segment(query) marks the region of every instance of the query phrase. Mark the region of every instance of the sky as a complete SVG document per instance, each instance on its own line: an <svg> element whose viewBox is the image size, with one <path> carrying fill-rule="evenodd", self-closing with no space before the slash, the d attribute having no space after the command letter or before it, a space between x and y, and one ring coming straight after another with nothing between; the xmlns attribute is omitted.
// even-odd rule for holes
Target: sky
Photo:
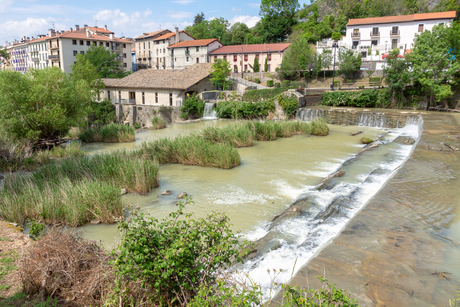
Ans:
<svg viewBox="0 0 460 307"><path fill-rule="evenodd" d="M115 36L135 37L145 32L150 32L162 29L174 30L174 26L178 26L180 30L193 23L194 16L202 11L207 19L222 17L226 19L232 24L236 22L244 22L250 27L254 26L259 19L260 0L207 1L201 0L155 0L151 1L139 0L135 1L103 0L94 1L82 0L75 1L7 0L0 0L0 47L6 41L11 42L24 36L30 37L48 33L48 29L54 26L55 30L68 30L78 24L81 28L85 25L102 27L107 24L109 30L115 32Z"/></svg>

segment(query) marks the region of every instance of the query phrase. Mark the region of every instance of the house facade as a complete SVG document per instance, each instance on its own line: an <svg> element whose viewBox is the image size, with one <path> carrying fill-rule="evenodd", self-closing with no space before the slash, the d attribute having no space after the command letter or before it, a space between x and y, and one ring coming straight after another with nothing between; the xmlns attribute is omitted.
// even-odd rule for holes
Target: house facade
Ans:
<svg viewBox="0 0 460 307"><path fill-rule="evenodd" d="M101 98L109 100L114 104L150 105L153 106L182 106L183 102L186 98L187 94L196 93L200 93L204 91L214 90L215 88L209 80L210 74L211 64L203 63L194 65L182 70L162 69L142 69L122 79L102 79L106 87L102 91Z"/></svg>
<svg viewBox="0 0 460 307"><path fill-rule="evenodd" d="M267 65L268 67L267 72L275 72L276 68L280 67L286 51L291 44L287 43L281 43L277 44L264 44L244 45L224 46L209 53L212 62L216 59L222 59L228 61L230 64L233 72L252 72L255 70L250 66L254 66L254 61L257 57L259 64L259 72L265 72L265 61L267 61Z"/></svg>
<svg viewBox="0 0 460 307"><path fill-rule="evenodd" d="M161 36L155 39L154 40L153 66L153 68L158 69L175 69L175 58L174 49L169 47L184 42L196 41L195 38L190 35L184 31L179 31L177 27L176 27L174 32L169 33Z"/></svg>
<svg viewBox="0 0 460 307"><path fill-rule="evenodd" d="M136 55L137 65L136 69L141 69L152 68L153 62L152 56L154 51L153 45L153 40L165 34L171 33L171 31L167 29L162 30L151 32L146 32L141 35L134 38L135 44Z"/></svg>
<svg viewBox="0 0 460 307"><path fill-rule="evenodd" d="M204 39L200 40L193 40L183 41L173 45L169 46L170 60L167 64L167 68L172 69L183 69L191 66L195 64L204 63L210 63L209 54L213 51L217 49L222 47L224 45L217 39Z"/></svg>

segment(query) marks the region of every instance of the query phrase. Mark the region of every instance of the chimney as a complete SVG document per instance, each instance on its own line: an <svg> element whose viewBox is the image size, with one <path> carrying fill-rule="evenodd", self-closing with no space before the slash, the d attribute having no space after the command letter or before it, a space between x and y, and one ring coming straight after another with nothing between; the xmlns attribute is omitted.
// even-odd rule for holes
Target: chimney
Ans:
<svg viewBox="0 0 460 307"><path fill-rule="evenodd" d="M79 26L80 25L75 25L76 32L77 31L80 29Z"/></svg>
<svg viewBox="0 0 460 307"><path fill-rule="evenodd" d="M85 24L84 27L87 28L89 26Z"/></svg>
<svg viewBox="0 0 460 307"><path fill-rule="evenodd" d="M180 40L178 27L175 27L175 44L179 43Z"/></svg>
<svg viewBox="0 0 460 307"><path fill-rule="evenodd" d="M70 28L70 32L73 32L73 28L71 26Z"/></svg>
<svg viewBox="0 0 460 307"><path fill-rule="evenodd" d="M87 30L86 28L86 35L89 39L91 37L91 33L88 28Z"/></svg>
<svg viewBox="0 0 460 307"><path fill-rule="evenodd" d="M105 30L107 30L107 25L105 25Z"/></svg>
<svg viewBox="0 0 460 307"><path fill-rule="evenodd" d="M114 40L114 35L115 34L111 33L110 32L109 37L110 40Z"/></svg>

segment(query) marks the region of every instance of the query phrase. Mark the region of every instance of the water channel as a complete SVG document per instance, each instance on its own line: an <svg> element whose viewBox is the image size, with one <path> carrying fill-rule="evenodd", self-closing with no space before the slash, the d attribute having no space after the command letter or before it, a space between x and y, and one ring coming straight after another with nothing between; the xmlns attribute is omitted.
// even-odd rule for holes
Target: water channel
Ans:
<svg viewBox="0 0 460 307"><path fill-rule="evenodd" d="M249 240L259 240L260 248L257 254L240 268L261 286L266 297L275 295L270 290L270 280L266 269L283 269L283 273L278 274L275 281L286 282L334 239L410 157L419 140L424 119L415 115L401 128L366 127L330 125L330 134L326 137L295 136L270 142L258 142L252 147L238 149L242 162L241 166L228 170L171 164L160 166L160 186L147 195L128 194L122 197L125 203L140 206L141 210L157 218L163 218L176 209L177 195L185 191L193 196L194 203L185 208L187 212L192 212L199 217L214 211L222 212L229 216L234 230L239 231ZM122 148L133 149L143 142L165 137L174 137L196 132L207 126L223 126L233 123L229 120L208 120L193 123L170 125L166 129L144 131L136 134L136 142L125 144L107 144L97 143L84 145L84 149L90 153L111 151ZM85 237L95 240L100 240L108 247L114 246L119 238L116 225L87 225L81 228ZM273 218L287 209L298 199L303 199L300 215L272 223ZM364 147L359 141L362 136L374 139L380 137L380 145L377 149L359 153ZM318 186L322 179L340 169L346 173L343 177L331 179L331 185L319 191ZM173 193L168 196L160 196L162 190L169 190ZM354 137L349 134L363 129L363 134ZM369 116L363 116L363 123L369 125Z"/></svg>

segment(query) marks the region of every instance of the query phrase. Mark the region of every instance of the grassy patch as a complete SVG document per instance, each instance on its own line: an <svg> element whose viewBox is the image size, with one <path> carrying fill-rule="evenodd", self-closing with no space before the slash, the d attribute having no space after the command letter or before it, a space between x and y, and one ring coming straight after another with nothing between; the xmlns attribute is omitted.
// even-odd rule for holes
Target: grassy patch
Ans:
<svg viewBox="0 0 460 307"><path fill-rule="evenodd" d="M222 101L217 104L215 109L216 113L219 118L247 119L262 118L266 117L270 111L273 112L275 111L275 104L273 100L263 100L265 101L256 102L230 101Z"/></svg>
<svg viewBox="0 0 460 307"><path fill-rule="evenodd" d="M364 144L369 144L373 142L374 140L367 137L362 137L360 140L361 143Z"/></svg>
<svg viewBox="0 0 460 307"><path fill-rule="evenodd" d="M167 124L166 121L165 121L160 117L155 116L155 117L152 118L152 128L155 129L161 129L166 128Z"/></svg>
<svg viewBox="0 0 460 307"><path fill-rule="evenodd" d="M115 143L134 142L135 140L135 132L134 128L127 125L113 123L108 125L103 126L84 129L79 136L80 140L86 143L97 142Z"/></svg>

